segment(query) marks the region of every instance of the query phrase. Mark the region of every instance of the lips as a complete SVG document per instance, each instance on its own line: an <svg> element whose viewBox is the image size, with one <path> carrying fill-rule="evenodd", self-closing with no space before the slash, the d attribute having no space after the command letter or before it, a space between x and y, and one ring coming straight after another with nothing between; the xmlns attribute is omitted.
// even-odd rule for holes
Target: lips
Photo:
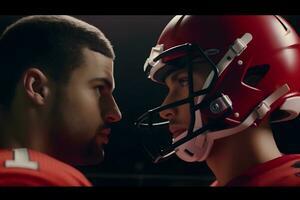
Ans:
<svg viewBox="0 0 300 200"><path fill-rule="evenodd" d="M106 136L110 135L111 129L109 128L104 128L106 129L102 129L100 133L102 135L106 135Z"/></svg>
<svg viewBox="0 0 300 200"><path fill-rule="evenodd" d="M169 131L171 132L173 138L175 138L181 134L185 131L187 130L185 128L174 125L172 125L169 127Z"/></svg>
<svg viewBox="0 0 300 200"><path fill-rule="evenodd" d="M104 144L108 144L109 140L109 137L111 130L110 128L104 128L106 129L102 129L99 134L96 135L96 143L99 145Z"/></svg>

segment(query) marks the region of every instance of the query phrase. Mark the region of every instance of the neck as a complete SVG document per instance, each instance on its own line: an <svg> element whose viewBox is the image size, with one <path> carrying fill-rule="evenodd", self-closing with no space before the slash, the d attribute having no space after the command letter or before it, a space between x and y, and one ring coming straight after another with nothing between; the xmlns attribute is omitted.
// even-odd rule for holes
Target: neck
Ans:
<svg viewBox="0 0 300 200"><path fill-rule="evenodd" d="M229 181L245 172L248 169L257 165L263 163L281 156L274 139L273 134L269 125L266 121L258 127L254 128L249 128L244 131L231 136L226 138L220 139L215 141L213 148L209 156L206 161L208 165L215 175L220 185L226 185Z"/></svg>
<svg viewBox="0 0 300 200"><path fill-rule="evenodd" d="M46 141L44 132L41 119L37 115L35 110L30 109L25 112L21 112L13 110L4 116L1 123L0 128L0 148L10 149L13 148L27 148L43 152L45 152L46 148L43 142Z"/></svg>

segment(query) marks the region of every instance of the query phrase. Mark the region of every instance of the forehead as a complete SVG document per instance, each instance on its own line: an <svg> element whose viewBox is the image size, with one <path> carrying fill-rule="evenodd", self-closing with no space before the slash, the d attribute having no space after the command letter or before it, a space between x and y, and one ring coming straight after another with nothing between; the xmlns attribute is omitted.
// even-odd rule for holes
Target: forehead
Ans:
<svg viewBox="0 0 300 200"><path fill-rule="evenodd" d="M107 57L102 54L98 52L96 52L87 48L83 48L82 51L82 62L81 62L79 67L75 68L74 72L72 74L72 78L77 80L77 81L90 79L91 78L104 78L113 79L113 62L112 58Z"/></svg>
<svg viewBox="0 0 300 200"><path fill-rule="evenodd" d="M193 75L198 77L196 78L199 79L205 79L208 75L213 69L211 65L209 63L201 61L200 62L196 60L194 61L193 61L191 66L187 66L173 72L166 76L165 82L166 84L170 84L173 82L182 75L188 75L188 68L191 67L193 71Z"/></svg>

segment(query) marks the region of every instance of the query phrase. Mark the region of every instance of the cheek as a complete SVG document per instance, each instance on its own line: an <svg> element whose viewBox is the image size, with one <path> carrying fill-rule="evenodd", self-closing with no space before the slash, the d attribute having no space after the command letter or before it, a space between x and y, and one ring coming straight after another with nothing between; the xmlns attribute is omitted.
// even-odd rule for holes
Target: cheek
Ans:
<svg viewBox="0 0 300 200"><path fill-rule="evenodd" d="M207 77L206 78L202 77L204 76L198 73L194 73L193 81L194 91L194 92L199 91L205 88L202 87L204 87L204 83Z"/></svg>
<svg viewBox="0 0 300 200"><path fill-rule="evenodd" d="M102 124L102 120L98 103L95 97L93 99L93 96L83 92L84 93L80 93L69 95L73 98L66 98L61 107L60 111L63 117L64 122L67 130L64 131L71 133L74 137L78 137L79 140L84 140L92 138L97 130Z"/></svg>
<svg viewBox="0 0 300 200"><path fill-rule="evenodd" d="M189 104L184 104L186 105L179 106L178 109L178 117L179 117L181 122L186 125L188 126L190 121L190 111Z"/></svg>
<svg viewBox="0 0 300 200"><path fill-rule="evenodd" d="M183 87L177 86L179 87L173 88L171 89L168 95L169 97L172 101L173 102L187 98L189 96L189 92L188 87Z"/></svg>

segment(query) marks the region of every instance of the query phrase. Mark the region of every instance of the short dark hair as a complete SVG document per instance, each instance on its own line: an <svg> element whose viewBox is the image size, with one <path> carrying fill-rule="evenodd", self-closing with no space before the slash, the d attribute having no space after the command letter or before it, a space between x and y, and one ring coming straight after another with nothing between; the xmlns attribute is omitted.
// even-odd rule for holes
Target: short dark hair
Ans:
<svg viewBox="0 0 300 200"><path fill-rule="evenodd" d="M85 22L70 16L56 15L44 15L40 16L36 15L22 18L5 29L0 39L0 104L9 107L15 92L16 86L22 75L29 67L37 67L42 70L54 80L64 82L68 80L72 70L81 64L82 50L85 47L102 54L114 60L115 56L111 43L99 29Z"/></svg>

